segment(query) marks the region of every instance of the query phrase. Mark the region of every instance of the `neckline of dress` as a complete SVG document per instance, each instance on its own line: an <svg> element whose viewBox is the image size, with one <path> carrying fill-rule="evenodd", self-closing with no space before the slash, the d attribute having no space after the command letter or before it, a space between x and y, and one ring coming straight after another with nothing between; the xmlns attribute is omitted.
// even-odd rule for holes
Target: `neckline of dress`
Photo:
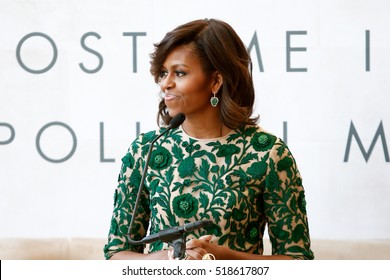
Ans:
<svg viewBox="0 0 390 280"><path fill-rule="evenodd" d="M188 135L183 128L181 124L180 126L180 129L184 135L188 138L194 139L198 141L207 142L222 140L226 139L234 130L230 130L227 134L219 137L211 138L198 138Z"/></svg>

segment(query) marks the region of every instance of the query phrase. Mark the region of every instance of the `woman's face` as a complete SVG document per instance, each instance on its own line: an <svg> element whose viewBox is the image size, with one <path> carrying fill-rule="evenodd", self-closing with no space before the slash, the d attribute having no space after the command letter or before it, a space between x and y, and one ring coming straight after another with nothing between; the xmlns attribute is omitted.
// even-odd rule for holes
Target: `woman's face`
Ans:
<svg viewBox="0 0 390 280"><path fill-rule="evenodd" d="M210 104L210 100L214 84L214 79L213 75L207 75L203 69L199 58L195 55L190 46L186 45L182 45L177 47L170 52L163 64L160 75L160 86L161 90L164 94L164 100L170 115L172 117L181 112L185 114L187 118L204 116L207 111L215 109Z"/></svg>

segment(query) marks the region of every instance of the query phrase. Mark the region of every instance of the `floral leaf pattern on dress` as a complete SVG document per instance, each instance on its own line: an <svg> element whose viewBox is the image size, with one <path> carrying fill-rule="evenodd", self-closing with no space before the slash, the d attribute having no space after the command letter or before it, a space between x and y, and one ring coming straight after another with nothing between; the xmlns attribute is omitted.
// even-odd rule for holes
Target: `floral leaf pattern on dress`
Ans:
<svg viewBox="0 0 390 280"><path fill-rule="evenodd" d="M272 248L272 254L286 254L298 259L313 259L314 255L310 248L310 241L305 197L301 176L291 152L283 141L256 125L242 127L221 138L209 140L192 138L185 134L181 128L173 129L155 143L151 154L145 187L142 192L140 205L131 234L132 238L138 240L149 234L156 233L163 229L205 219L213 220L213 226L188 233L188 238L197 238L206 234L213 234L213 242L235 250L257 254L263 254L263 236L267 226ZM168 248L168 244L157 242L143 246L133 246L128 243L128 227L133 211L134 203L150 143L159 132L153 131L140 135L131 145L123 160L114 199L114 209L107 243L104 249L106 258L110 258L114 253L123 250L129 250L148 253Z"/></svg>

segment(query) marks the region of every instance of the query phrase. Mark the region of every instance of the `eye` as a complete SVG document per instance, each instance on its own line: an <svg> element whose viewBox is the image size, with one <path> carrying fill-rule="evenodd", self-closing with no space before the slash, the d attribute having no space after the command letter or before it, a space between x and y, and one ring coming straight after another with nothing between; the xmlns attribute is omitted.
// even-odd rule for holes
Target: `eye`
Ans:
<svg viewBox="0 0 390 280"><path fill-rule="evenodd" d="M186 74L186 72L178 70L175 71L176 76L181 77L185 76Z"/></svg>
<svg viewBox="0 0 390 280"><path fill-rule="evenodd" d="M161 70L159 74L159 78L163 78L167 76L168 72L165 70Z"/></svg>

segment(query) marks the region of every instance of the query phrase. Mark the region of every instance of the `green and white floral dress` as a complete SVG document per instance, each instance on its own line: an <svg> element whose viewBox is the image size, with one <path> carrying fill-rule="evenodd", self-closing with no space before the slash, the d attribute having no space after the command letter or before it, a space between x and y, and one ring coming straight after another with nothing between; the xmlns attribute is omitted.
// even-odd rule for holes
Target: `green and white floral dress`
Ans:
<svg viewBox="0 0 390 280"><path fill-rule="evenodd" d="M258 126L248 126L232 131L226 136L215 139L196 139L187 135L180 127L169 132L155 143L149 164L148 171L136 219L132 231L132 239L139 240L147 234L152 234L169 227L180 226L186 223L207 219L214 221L213 226L197 230L188 234L188 238L197 238L206 234L213 235L213 242L235 250L259 254L263 254L263 235L267 224L272 247L272 254L288 255L300 259L314 259L313 254L311 250L305 198L302 180L291 152L283 141ZM143 246L135 246L128 243L128 230L147 152L151 142L157 135L156 130L138 136L122 159L123 163L114 197L114 209L107 243L104 248L105 258L109 258L115 253L122 250L129 250L147 253L169 248L166 243L157 242Z"/></svg>

